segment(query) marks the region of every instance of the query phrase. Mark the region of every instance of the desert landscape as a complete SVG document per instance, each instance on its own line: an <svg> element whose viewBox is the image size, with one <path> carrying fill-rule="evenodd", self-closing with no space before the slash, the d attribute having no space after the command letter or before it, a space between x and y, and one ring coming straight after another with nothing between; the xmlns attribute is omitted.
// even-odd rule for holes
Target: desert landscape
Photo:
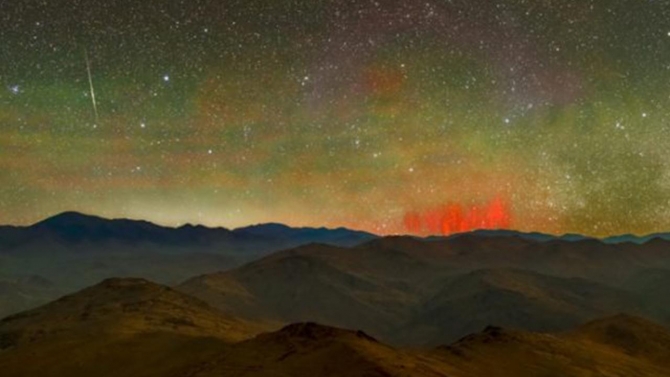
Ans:
<svg viewBox="0 0 670 377"><path fill-rule="evenodd" d="M11 263L36 266L29 276L12 276L5 271L1 280L7 282L0 297L6 317L0 321L0 366L6 376L60 376L336 376L349 375L372 376L663 376L670 373L670 307L659 286L670 277L670 247L662 234L650 239L602 240L585 237L559 237L503 231L472 232L445 237L376 236L344 229L295 229L275 224L255 226L254 231L199 228L163 228L143 221L113 220L68 212L27 227L2 228L5 239L0 256ZM150 264L164 255L176 257L172 264ZM89 262L63 268L76 255ZM175 273L196 274L169 284ZM52 266L29 263L38 257ZM91 275L90 265L106 266ZM281 244L290 245L284 250L272 251ZM59 297L74 286L78 291ZM191 263L177 264L186 255ZM138 264L138 258L147 258L147 265ZM55 247L44 248L45 239ZM236 248L233 243L254 246ZM88 287L94 278L102 280Z"/></svg>
<svg viewBox="0 0 670 377"><path fill-rule="evenodd" d="M0 2L0 377L392 377L670 377L670 0L5 0Z"/></svg>

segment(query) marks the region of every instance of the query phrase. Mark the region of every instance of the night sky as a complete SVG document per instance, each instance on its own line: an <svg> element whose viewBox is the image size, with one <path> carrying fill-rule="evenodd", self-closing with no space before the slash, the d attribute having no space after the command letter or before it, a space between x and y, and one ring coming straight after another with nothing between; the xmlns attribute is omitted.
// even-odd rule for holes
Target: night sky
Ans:
<svg viewBox="0 0 670 377"><path fill-rule="evenodd" d="M0 223L28 224L62 211L75 210L110 217L140 218L171 226L188 222L230 227L269 221L312 226L345 226L382 233L446 233L483 227L597 235L670 231L670 2L658 0L375 0L246 0L242 1L210 0L68 0L4 0L0 4Z"/></svg>

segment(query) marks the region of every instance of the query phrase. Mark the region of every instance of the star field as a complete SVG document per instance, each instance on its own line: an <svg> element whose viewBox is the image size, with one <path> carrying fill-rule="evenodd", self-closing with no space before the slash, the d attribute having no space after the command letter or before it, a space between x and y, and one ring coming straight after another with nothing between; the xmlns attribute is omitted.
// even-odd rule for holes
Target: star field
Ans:
<svg viewBox="0 0 670 377"><path fill-rule="evenodd" d="M190 222L229 227L271 221L313 226L346 226L382 233L438 233L447 229L429 225L438 211L457 212L461 223L556 233L574 232L595 235L656 232L670 230L670 3L663 1L612 0L386 1L309 0L187 1L41 1L2 2L0 90L0 223L27 224L60 211L75 210L112 217L140 218L171 225ZM495 222L482 214L495 205Z"/></svg>

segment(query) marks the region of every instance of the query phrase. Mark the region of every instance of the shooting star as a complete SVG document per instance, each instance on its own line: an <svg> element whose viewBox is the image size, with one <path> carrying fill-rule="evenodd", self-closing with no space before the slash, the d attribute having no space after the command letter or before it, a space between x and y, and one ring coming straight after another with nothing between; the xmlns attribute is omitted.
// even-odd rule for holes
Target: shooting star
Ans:
<svg viewBox="0 0 670 377"><path fill-rule="evenodd" d="M87 50L85 49L84 48L88 78L89 82L90 92L95 118L95 125L99 124L99 119L94 87L91 70L90 62Z"/></svg>

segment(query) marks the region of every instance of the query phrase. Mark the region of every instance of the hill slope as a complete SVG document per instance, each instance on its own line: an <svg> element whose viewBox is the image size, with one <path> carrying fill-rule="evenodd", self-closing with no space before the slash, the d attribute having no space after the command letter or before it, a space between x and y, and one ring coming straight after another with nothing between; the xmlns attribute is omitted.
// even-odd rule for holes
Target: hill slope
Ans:
<svg viewBox="0 0 670 377"><path fill-rule="evenodd" d="M466 336L453 344L432 349L401 349L385 345L361 331L352 331L310 323L291 324L277 331L250 337L259 327L221 314L203 302L170 289L141 279L112 279L31 311L7 318L0 322L0 368L2 375L10 377L44 375L56 377L98 376L185 377L244 376L361 376L505 377L520 376L539 377L634 376L657 377L670 375L670 330L637 317L622 315L599 319L563 333L537 333L488 327L482 332Z"/></svg>
<svg viewBox="0 0 670 377"><path fill-rule="evenodd" d="M226 353L213 360L195 367L187 376L207 377L212 376L347 376L425 376L429 377L446 376L447 366L436 360L426 361L416 353L395 349L378 342L361 331L350 331L309 323L300 323L288 326L276 332L264 334L236 345Z"/></svg>
<svg viewBox="0 0 670 377"><path fill-rule="evenodd" d="M578 328L570 334L574 338L608 346L629 356L648 360L670 369L670 331L666 328L657 324L638 317L627 315L617 315L617 316L595 320Z"/></svg>
<svg viewBox="0 0 670 377"><path fill-rule="evenodd" d="M437 241L428 241L407 237L382 238L351 248L313 244L280 252L232 270L193 278L179 285L178 289L242 318L267 319L286 323L310 321L347 328L359 328L388 343L421 345L446 343L491 324L536 331L563 330L592 319L625 311L654 317L655 312L640 294L599 282L601 273L614 265L627 264L631 270L636 268L628 259L644 259L621 250L608 250L619 246L584 241L576 250L563 250L564 244L538 243L519 238L506 239L463 237ZM591 266L571 267L570 261L579 264L593 262ZM594 281L580 276L590 276L593 271ZM557 272L556 276L551 275L545 271Z"/></svg>
<svg viewBox="0 0 670 377"><path fill-rule="evenodd" d="M218 308L232 313L236 316L246 318L275 320L285 323L312 321L349 328L362 327L374 333L378 333L384 330L386 326L399 320L403 308L404 300L411 300L407 293L384 286L384 282L355 272L345 270L323 258L308 254L312 246L306 246L293 253L274 255L230 272L204 276L190 280L179 286L179 290L205 300ZM332 250L334 254L341 250Z"/></svg>
<svg viewBox="0 0 670 377"><path fill-rule="evenodd" d="M184 295L169 288L140 279L111 279L36 309L5 318L0 323L0 367L3 371L3 376L22 376L39 375L45 370L54 375L82 376L95 375L153 375L154 371L174 370L202 359L234 342L250 336L259 328L223 315L197 299Z"/></svg>
<svg viewBox="0 0 670 377"><path fill-rule="evenodd" d="M451 346L441 347L434 352L433 356L458 370L452 376L470 377L479 376L504 377L522 376L535 377L568 376L572 377L603 376L636 376L655 377L668 376L670 372L667 361L670 356L670 348L657 347L667 341L668 330L657 325L638 318L630 320L628 316L618 316L601 320L570 333L546 334L504 330L496 327L490 327L480 333L467 336ZM613 339L607 335L597 323L605 323L628 332L639 334L639 342L625 343L626 350L620 348L620 339ZM637 324L631 327L630 323Z"/></svg>
<svg viewBox="0 0 670 377"><path fill-rule="evenodd" d="M420 307L415 310L415 314L402 331L405 343L436 344L458 338L491 325L534 331L549 331L564 330L593 319L626 311L633 314L644 312L642 301L633 294L623 290L607 286L580 278L566 278L550 276L528 271L511 269L485 269L459 275L447 280L440 290Z"/></svg>
<svg viewBox="0 0 670 377"><path fill-rule="evenodd" d="M42 276L53 283L54 290L31 291L29 300L18 299L0 288L0 317L43 304L58 297L58 292L72 292L111 277L141 277L164 284L174 284L196 275L230 269L284 248L291 248L311 242L317 242L348 246L375 238L372 234L345 229L305 228L293 228L278 224L269 224L232 230L189 225L173 228L160 226L144 221L121 219L108 219L72 212L65 212L28 227L0 227L0 281L14 281L21 277L15 274ZM26 287L16 287L17 292ZM11 301L12 305L1 303Z"/></svg>

